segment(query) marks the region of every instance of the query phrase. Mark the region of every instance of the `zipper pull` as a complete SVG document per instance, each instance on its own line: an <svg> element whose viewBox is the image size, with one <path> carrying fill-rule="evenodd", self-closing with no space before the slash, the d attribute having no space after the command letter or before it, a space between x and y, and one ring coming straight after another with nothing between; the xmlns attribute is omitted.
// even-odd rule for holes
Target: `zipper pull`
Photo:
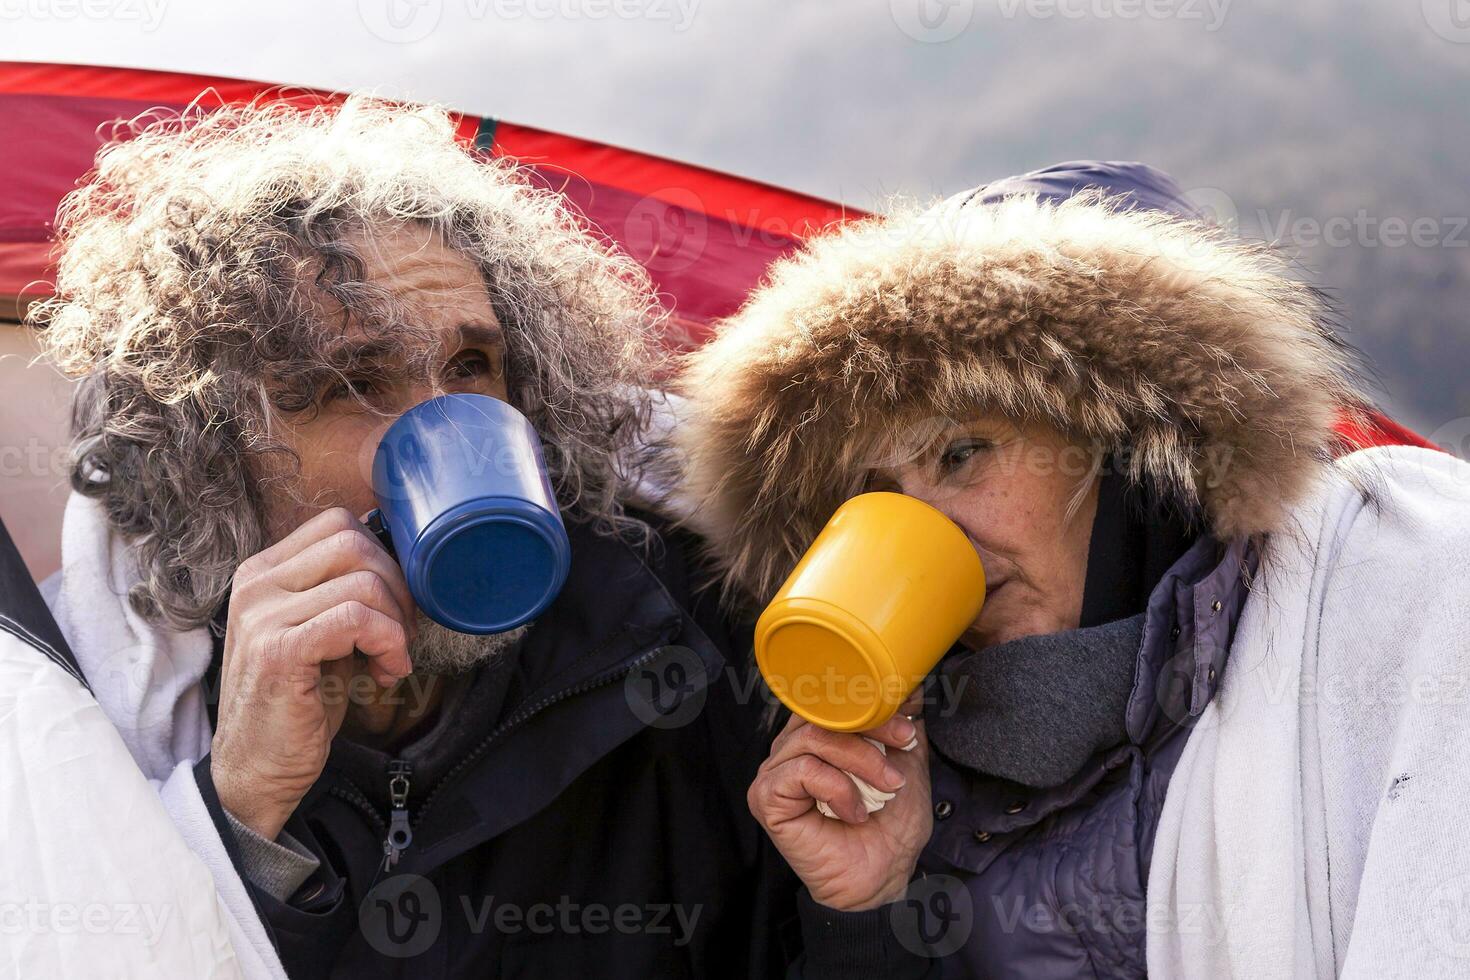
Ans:
<svg viewBox="0 0 1470 980"><path fill-rule="evenodd" d="M410 789L411 764L401 760L392 760L388 766L390 802L392 806L386 838L383 843L386 868L391 869L397 864L401 855L411 844L413 835L409 822L409 813L407 809L407 800Z"/></svg>

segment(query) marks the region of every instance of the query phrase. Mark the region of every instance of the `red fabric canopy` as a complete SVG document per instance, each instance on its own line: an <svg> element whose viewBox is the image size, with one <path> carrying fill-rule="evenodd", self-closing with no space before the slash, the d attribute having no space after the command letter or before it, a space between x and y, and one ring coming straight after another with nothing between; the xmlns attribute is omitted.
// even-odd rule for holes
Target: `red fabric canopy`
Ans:
<svg viewBox="0 0 1470 980"><path fill-rule="evenodd" d="M530 168L539 180L566 196L593 224L644 265L675 312L682 343L699 343L713 321L734 311L771 263L816 229L863 214L841 205L696 166L484 117L459 115L459 135L480 149L513 158ZM59 201L89 169L114 120L133 118L153 107L179 109L201 97L205 106L271 95L314 104L340 95L261 82L167 72L88 66L0 62L0 267L0 318L17 318L20 300L49 294L51 230ZM1365 426L1338 426L1348 448L1395 444L1432 445L1376 412Z"/></svg>
<svg viewBox="0 0 1470 980"><path fill-rule="evenodd" d="M712 320L733 312L772 260L791 250L802 237L833 222L862 213L826 201L696 166L488 118L460 115L459 134L480 149L511 157L531 168L538 179L565 195L590 221L647 268L692 342L703 338ZM17 317L17 298L44 296L50 291L50 233L59 201L89 169L114 120L131 119L152 107L181 108L201 96L204 106L274 95L313 104L340 95L261 82L121 68L0 62L0 279L0 317Z"/></svg>

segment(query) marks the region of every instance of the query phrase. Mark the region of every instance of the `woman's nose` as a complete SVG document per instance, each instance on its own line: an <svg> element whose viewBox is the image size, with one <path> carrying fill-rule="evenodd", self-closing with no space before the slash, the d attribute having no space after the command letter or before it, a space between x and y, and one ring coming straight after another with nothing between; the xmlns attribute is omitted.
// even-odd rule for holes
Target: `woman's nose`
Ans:
<svg viewBox="0 0 1470 980"><path fill-rule="evenodd" d="M952 488L936 487L916 475L907 474L898 476L894 489L901 494L915 498L935 508L951 520L959 524L959 519L955 494Z"/></svg>

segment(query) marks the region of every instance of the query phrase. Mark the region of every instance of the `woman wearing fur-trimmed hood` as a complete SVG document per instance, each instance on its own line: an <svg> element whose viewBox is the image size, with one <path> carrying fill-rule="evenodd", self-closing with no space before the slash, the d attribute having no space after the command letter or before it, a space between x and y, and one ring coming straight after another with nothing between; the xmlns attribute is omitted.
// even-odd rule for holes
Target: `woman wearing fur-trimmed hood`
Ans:
<svg viewBox="0 0 1470 980"><path fill-rule="evenodd" d="M749 793L752 809L808 887L802 907L804 929L852 936L852 954L888 975L1023 977L1451 975L1464 946L1434 942L1432 908L1409 898L1470 870L1470 844L1449 835L1470 794L1447 760L1464 757L1470 737L1447 704L1368 696L1314 697L1326 681L1383 684L1470 673L1470 614L1462 603L1425 603L1438 585L1470 579L1470 469L1380 416L1356 380L1353 352L1333 334L1329 306L1271 248L1244 243L1204 221L1169 177L1140 164L1065 164L982 187L929 210L902 211L839 228L773 269L763 287L685 367L688 414L677 433L689 506L737 601L767 602L838 505L858 492L885 488L930 502L964 529L987 569L984 609L932 677L922 717L897 717L874 736L904 754L791 721ZM916 943L897 904L919 874L924 895L948 890L949 930ZM897 796L876 811L843 770Z"/></svg>

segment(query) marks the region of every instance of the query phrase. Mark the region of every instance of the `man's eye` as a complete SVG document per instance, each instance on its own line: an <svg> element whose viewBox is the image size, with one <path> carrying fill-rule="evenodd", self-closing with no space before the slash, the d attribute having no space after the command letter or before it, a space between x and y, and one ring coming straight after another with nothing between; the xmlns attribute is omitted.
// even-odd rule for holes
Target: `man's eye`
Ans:
<svg viewBox="0 0 1470 980"><path fill-rule="evenodd" d="M496 369L494 364L488 355L481 351L474 350L461 352L450 361L446 372L450 380L462 379L493 375Z"/></svg>
<svg viewBox="0 0 1470 980"><path fill-rule="evenodd" d="M343 399L354 397L368 399L373 397L380 390L377 382L370 378L364 377L350 377L327 388L323 395L321 400L324 405Z"/></svg>

